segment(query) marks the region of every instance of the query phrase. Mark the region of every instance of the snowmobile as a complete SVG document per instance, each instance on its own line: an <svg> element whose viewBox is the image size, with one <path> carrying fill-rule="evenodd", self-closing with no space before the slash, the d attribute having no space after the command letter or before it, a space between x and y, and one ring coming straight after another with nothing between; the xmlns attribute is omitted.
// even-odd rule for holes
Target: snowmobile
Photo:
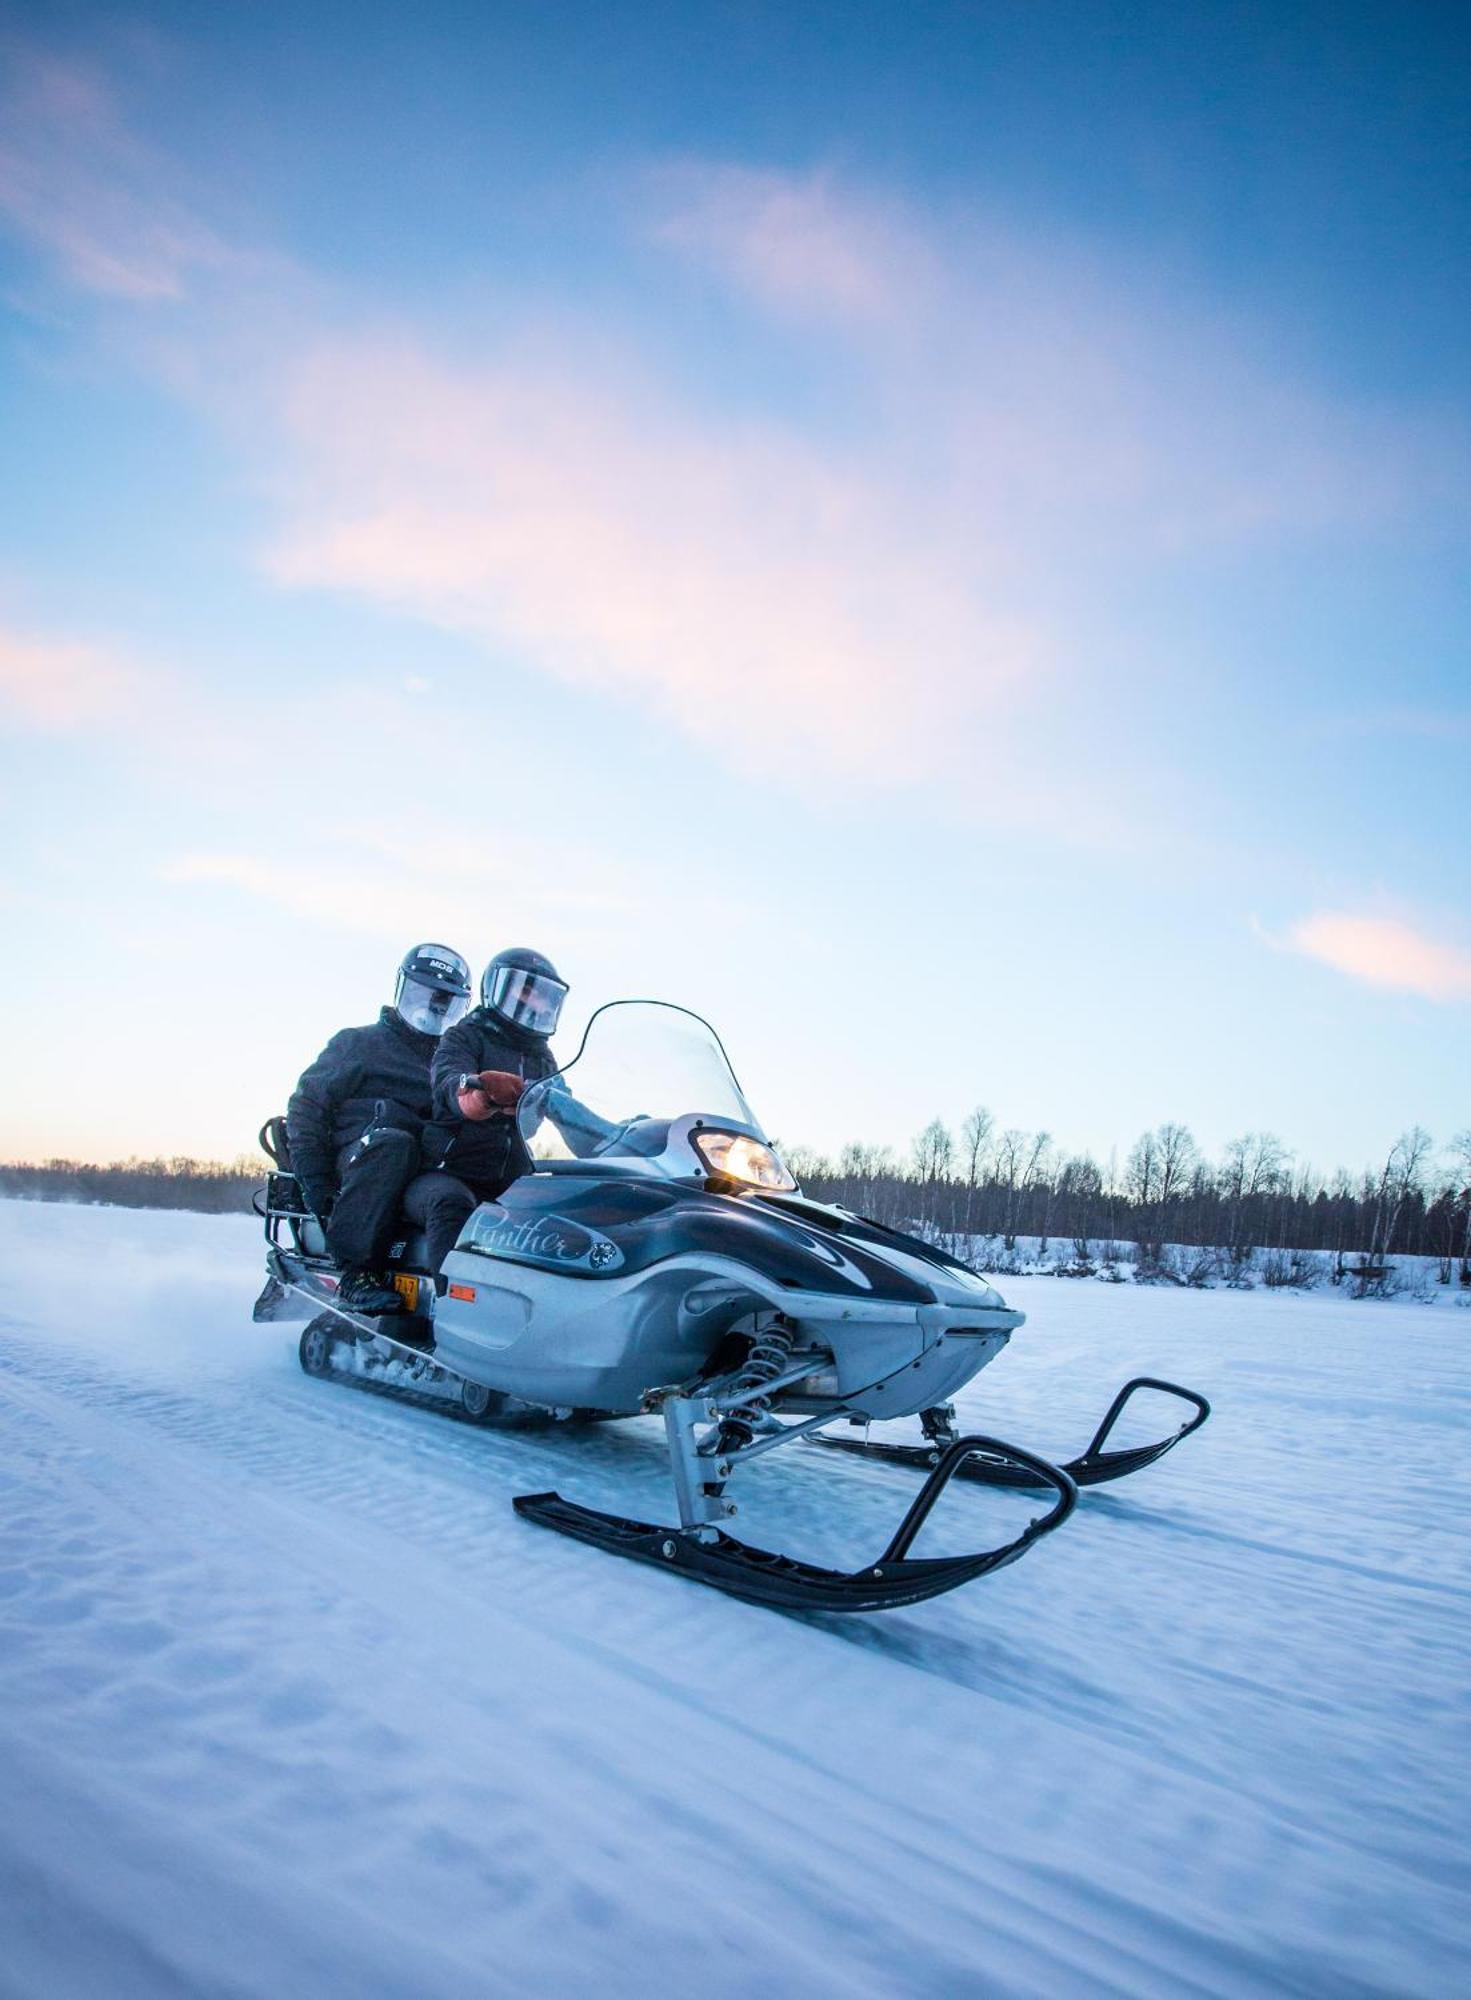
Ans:
<svg viewBox="0 0 1471 2000"><path fill-rule="evenodd" d="M576 1057L554 1076L526 1088L515 1114L529 1170L470 1216L435 1288L421 1240L408 1234L394 1249L391 1275L409 1310L403 1318L368 1320L335 1302L335 1275L317 1224L305 1213L277 1120L262 1135L277 1161L264 1200L269 1276L255 1315L270 1320L319 1308L300 1341L302 1367L447 1406L475 1422L567 1422L661 1416L680 1522L669 1527L598 1511L548 1491L514 1499L521 1516L611 1552L675 1571L742 1598L786 1608L861 1611L910 1605L1012 1563L1067 1520L1081 1486L1117 1478L1156 1460L1207 1419L1206 1399L1159 1378L1138 1378L1122 1387L1084 1454L1063 1466L989 1435L959 1433L950 1398L1000 1353L1023 1320L977 1272L923 1240L804 1195L749 1107L715 1031L698 1015L661 1001L612 1001L593 1014ZM856 1572L829 1569L738 1541L723 1525L737 1510L728 1488L751 1460L804 1439L918 1468L926 1476L885 1550ZM915 1557L911 1547L946 1487L957 1477L1033 1491L1046 1503L1011 1540L969 1554ZM1109 1440L1129 1399L1142 1388L1179 1398L1191 1413L1174 1433L1143 1446L1111 1450ZM870 1424L918 1416L920 1443L868 1441ZM863 1426L864 1439L822 1435L833 1425Z"/></svg>

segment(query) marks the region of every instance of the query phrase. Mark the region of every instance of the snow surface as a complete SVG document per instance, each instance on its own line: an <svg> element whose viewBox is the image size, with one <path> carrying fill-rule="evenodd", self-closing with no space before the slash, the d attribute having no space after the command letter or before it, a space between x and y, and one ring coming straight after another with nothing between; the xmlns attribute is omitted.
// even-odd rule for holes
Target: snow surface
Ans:
<svg viewBox="0 0 1471 2000"><path fill-rule="evenodd" d="M1467 1989L1471 1474L1466 1449L1471 1314L1402 1304L1006 1280L1031 1321L960 1400L963 1423L1069 1456L1126 1374L1164 1373L1212 1397L1214 1420L1165 1462L1081 1502L1073 1521L1019 1564L939 1601L873 1619L778 1615L606 1556L516 1519L509 1497L554 1486L594 1504L669 1519L658 1429L647 1421L574 1435L497 1435L300 1374L293 1327L251 1325L261 1246L252 1220L0 1202L0 1995L616 1995L1459 1994ZM743 1476L741 1533L832 1562L877 1553L918 1475L796 1446ZM934 1517L944 1546L995 1538L1034 1500L958 1488Z"/></svg>

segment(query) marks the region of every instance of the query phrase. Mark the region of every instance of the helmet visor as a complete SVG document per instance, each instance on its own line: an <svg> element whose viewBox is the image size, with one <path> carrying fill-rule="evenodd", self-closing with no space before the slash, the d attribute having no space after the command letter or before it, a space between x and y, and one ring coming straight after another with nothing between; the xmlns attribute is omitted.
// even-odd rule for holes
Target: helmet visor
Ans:
<svg viewBox="0 0 1471 2000"><path fill-rule="evenodd" d="M399 1013L410 1026L424 1033L439 1035L461 1018L469 1008L469 995L455 992L404 975L401 982L397 1004Z"/></svg>
<svg viewBox="0 0 1471 2000"><path fill-rule="evenodd" d="M538 1034L549 1035L555 1031L568 988L558 980L516 966L501 966L494 969L486 994L486 1004L505 1019Z"/></svg>

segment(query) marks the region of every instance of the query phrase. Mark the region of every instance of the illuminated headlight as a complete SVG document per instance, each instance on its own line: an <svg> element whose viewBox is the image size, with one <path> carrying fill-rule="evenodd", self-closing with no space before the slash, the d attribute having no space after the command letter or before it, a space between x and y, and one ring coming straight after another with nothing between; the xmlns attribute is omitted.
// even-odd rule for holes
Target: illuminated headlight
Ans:
<svg viewBox="0 0 1471 2000"><path fill-rule="evenodd" d="M748 1135L714 1130L702 1130L691 1134L691 1142L712 1175L766 1189L792 1191L797 1183L770 1147Z"/></svg>

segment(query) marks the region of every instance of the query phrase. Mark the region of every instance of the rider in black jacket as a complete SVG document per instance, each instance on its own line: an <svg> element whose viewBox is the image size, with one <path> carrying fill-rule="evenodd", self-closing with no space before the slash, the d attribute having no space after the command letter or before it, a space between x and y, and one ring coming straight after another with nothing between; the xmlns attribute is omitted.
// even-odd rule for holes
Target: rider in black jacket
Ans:
<svg viewBox="0 0 1471 2000"><path fill-rule="evenodd" d="M421 1134L432 1112L430 1066L443 1034L464 1012L470 997L469 968L460 955L439 944L411 948L400 964L393 1005L382 1008L377 1022L340 1031L301 1077L286 1111L292 1167L310 1209L323 1222L328 1248L343 1270L338 1295L344 1306L373 1315L399 1312L404 1302L380 1272L406 1187L420 1168Z"/></svg>
<svg viewBox="0 0 1471 2000"><path fill-rule="evenodd" d="M553 1075L558 1066L549 1046L568 989L549 960L538 952L516 947L495 955L481 980L481 1003L441 1037L432 1066L433 1117L424 1134L424 1165L428 1171L410 1185L404 1201L410 1215L427 1229L429 1265L436 1273L472 1210L482 1201L493 1199L530 1166L529 1158L516 1126L515 1108L525 1084Z"/></svg>

